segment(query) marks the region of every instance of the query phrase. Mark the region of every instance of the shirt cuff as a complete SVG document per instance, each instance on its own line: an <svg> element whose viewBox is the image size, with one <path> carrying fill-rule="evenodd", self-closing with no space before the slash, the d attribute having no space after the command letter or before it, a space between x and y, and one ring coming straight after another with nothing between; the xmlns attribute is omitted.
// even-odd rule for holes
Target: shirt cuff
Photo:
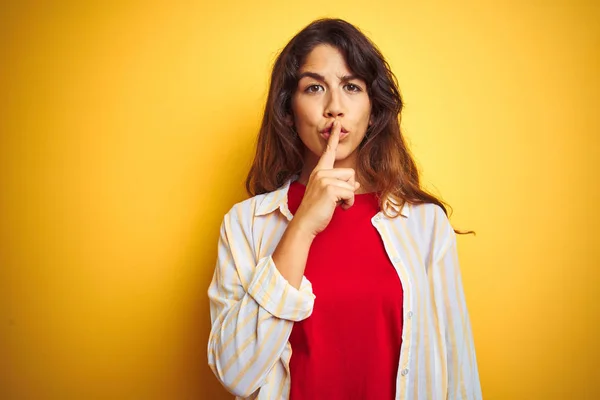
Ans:
<svg viewBox="0 0 600 400"><path fill-rule="evenodd" d="M309 317L312 313L315 297L312 291L312 284L303 276L299 291L294 287L284 278L276 267L271 256L260 259L256 267L254 276L248 288L248 294L263 308L275 317L292 321L300 321Z"/></svg>

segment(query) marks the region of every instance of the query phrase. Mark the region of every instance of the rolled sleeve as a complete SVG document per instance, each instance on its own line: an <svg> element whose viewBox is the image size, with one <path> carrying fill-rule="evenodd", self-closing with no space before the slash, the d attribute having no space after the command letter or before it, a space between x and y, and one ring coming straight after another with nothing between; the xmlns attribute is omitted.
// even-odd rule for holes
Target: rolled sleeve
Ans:
<svg viewBox="0 0 600 400"><path fill-rule="evenodd" d="M300 321L309 317L312 313L315 297L312 291L312 285L304 276L302 280L299 291L284 278L276 267L272 257L270 256L260 259L257 264L254 276L248 288L248 294L263 308L275 317L292 321Z"/></svg>

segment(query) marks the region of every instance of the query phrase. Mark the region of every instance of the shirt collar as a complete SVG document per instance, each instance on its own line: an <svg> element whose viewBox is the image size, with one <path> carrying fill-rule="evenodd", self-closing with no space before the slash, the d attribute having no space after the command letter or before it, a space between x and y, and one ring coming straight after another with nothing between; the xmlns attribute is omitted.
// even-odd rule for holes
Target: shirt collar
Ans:
<svg viewBox="0 0 600 400"><path fill-rule="evenodd" d="M291 220L291 214L288 208L288 201L287 195L289 190L290 184L298 179L299 175L295 175L288 179L280 188L266 194L256 209L255 216L263 216L273 212L278 209ZM404 217L409 218L409 205L405 201L401 208L399 201L390 196L388 200L389 207L397 213L398 211Z"/></svg>
<svg viewBox="0 0 600 400"><path fill-rule="evenodd" d="M401 206L400 203L397 199L393 198L395 197L388 196L388 203L390 208L393 209L395 213L399 213L401 215L406 218L408 218L410 213L409 206L408 202L405 201Z"/></svg>

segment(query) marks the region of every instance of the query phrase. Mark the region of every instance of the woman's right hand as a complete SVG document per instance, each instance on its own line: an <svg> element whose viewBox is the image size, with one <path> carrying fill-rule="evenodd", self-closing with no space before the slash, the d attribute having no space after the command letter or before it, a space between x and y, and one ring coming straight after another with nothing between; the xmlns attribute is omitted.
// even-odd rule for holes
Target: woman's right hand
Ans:
<svg viewBox="0 0 600 400"><path fill-rule="evenodd" d="M293 222L298 228L313 237L324 230L331 220L335 209L339 203L344 210L350 208L354 203L354 195L360 185L355 179L355 170L351 168L334 168L335 159L342 125L339 121L334 121L326 149L310 175L302 201L294 217Z"/></svg>

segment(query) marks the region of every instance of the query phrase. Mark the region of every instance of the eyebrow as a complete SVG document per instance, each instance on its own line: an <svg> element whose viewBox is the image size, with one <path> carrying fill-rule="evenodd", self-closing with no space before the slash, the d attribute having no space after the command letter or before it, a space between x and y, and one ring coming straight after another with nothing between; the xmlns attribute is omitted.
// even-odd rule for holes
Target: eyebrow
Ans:
<svg viewBox="0 0 600 400"><path fill-rule="evenodd" d="M298 75L297 81L299 82L302 78L306 77L310 77L321 82L325 82L325 78L324 76L314 72L307 71ZM340 78L341 82L346 82L357 79L361 79L355 75L346 75Z"/></svg>

